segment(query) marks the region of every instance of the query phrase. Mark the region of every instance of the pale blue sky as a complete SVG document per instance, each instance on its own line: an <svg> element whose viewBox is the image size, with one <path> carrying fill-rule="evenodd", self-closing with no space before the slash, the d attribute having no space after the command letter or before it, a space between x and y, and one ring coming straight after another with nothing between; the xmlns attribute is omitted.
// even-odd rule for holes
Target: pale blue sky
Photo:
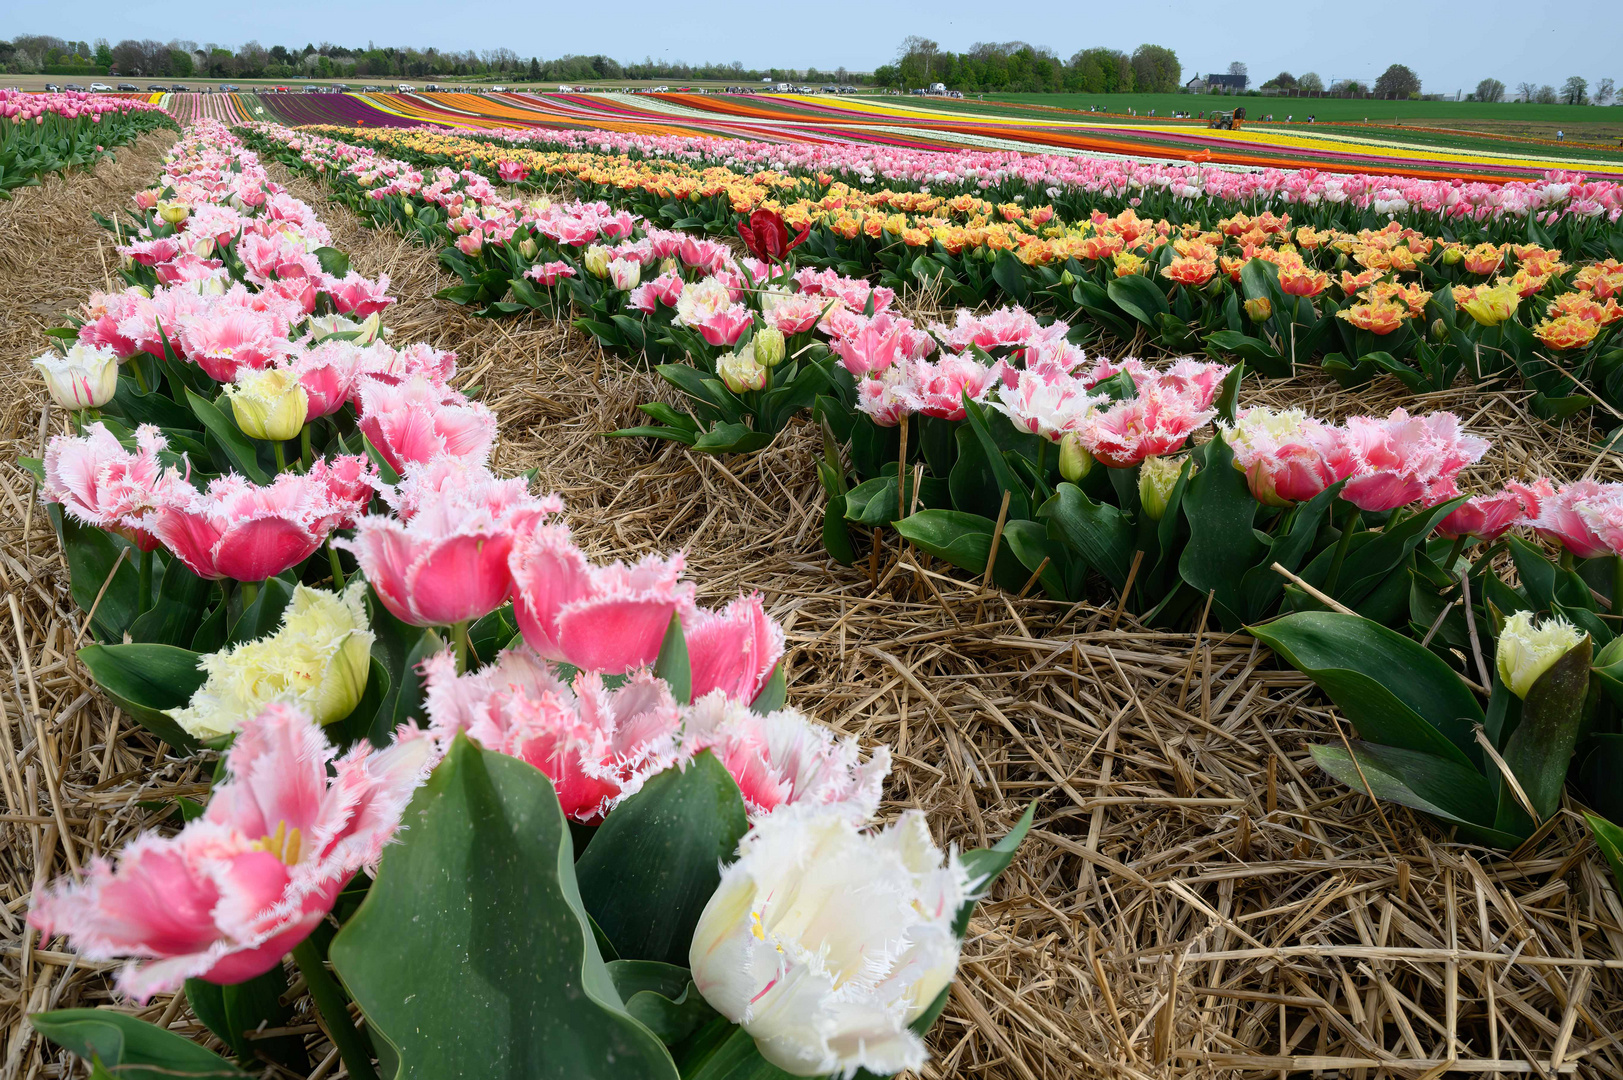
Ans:
<svg viewBox="0 0 1623 1080"><path fill-rule="evenodd" d="M1283 70L1370 80L1390 63L1406 63L1418 73L1427 92L1469 91L1483 77L1559 85L1568 75L1623 80L1623 6L1611 2L1586 5L1528 3L1524 0L1361 0L1357 2L1183 0L1179 2L1009 3L1004 0L808 0L793 4L760 0L612 0L605 2L473 4L426 0L131 3L114 0L4 0L0 37L43 32L70 39L179 38L232 46L256 37L263 45L315 42L396 44L479 50L507 46L526 57L603 53L628 62L648 55L670 60L740 62L747 66L868 70L893 58L898 42L912 32L932 37L951 50L964 50L977 41L1023 40L1053 48L1063 57L1092 44L1130 50L1146 40L1175 49L1188 76L1244 60L1256 82Z"/></svg>

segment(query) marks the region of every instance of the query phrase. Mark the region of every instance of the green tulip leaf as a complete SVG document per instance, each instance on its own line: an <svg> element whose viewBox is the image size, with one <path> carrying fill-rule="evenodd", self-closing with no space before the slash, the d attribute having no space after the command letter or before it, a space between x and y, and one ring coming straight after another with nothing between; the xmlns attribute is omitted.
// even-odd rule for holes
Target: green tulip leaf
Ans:
<svg viewBox="0 0 1623 1080"><path fill-rule="evenodd" d="M173 746L188 751L196 749L198 743L168 716L168 711L185 706L207 677L199 667L200 654L170 645L133 643L120 645L91 645L80 649L78 656L98 685L140 724Z"/></svg>
<svg viewBox="0 0 1623 1080"><path fill-rule="evenodd" d="M543 774L520 760L484 751L460 736L405 812L401 841L388 849L368 896L330 945L331 961L374 1032L399 1053L399 1080L454 1080L458 1078L676 1078L673 1062L658 1038L626 1011L599 952L577 889L569 830L551 783Z"/></svg>
<svg viewBox="0 0 1623 1080"><path fill-rule="evenodd" d="M712 752L705 751L684 769L669 768L648 780L641 789L610 812L575 866L583 904L622 958L686 965L694 931L704 907L720 883L722 862L732 859L749 824L739 787Z"/></svg>
<svg viewBox="0 0 1623 1080"><path fill-rule="evenodd" d="M1309 676L1345 714L1367 742L1433 755L1475 771L1479 754L1472 726L1483 721L1483 713L1474 695L1446 663L1419 643L1367 619L1338 612L1302 612L1250 629L1251 633L1296 668Z"/></svg>
<svg viewBox="0 0 1623 1080"><path fill-rule="evenodd" d="M125 1080L172 1080L176 1077L245 1080L249 1075L223 1058L188 1039L124 1013L101 1009L65 1009L29 1015L29 1023L41 1034L87 1061L98 1059L109 1074Z"/></svg>

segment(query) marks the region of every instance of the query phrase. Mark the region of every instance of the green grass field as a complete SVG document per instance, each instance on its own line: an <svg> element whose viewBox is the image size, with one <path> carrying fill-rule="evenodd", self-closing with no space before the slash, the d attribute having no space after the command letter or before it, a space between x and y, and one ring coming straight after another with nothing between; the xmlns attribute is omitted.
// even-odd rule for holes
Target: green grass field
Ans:
<svg viewBox="0 0 1623 1080"><path fill-rule="evenodd" d="M1281 118L1290 113L1300 118L1310 113L1325 121L1413 122L1420 120L1443 122L1504 121L1547 125L1552 132L1563 125L1605 123L1623 124L1623 107L1538 105L1508 102L1494 103L1274 97L1174 94L1018 94L1010 95L986 95L986 100L1041 105L1085 111L1092 105L1116 113L1132 108L1143 114L1153 109L1162 117L1176 111L1226 110L1243 105L1253 117L1269 113Z"/></svg>

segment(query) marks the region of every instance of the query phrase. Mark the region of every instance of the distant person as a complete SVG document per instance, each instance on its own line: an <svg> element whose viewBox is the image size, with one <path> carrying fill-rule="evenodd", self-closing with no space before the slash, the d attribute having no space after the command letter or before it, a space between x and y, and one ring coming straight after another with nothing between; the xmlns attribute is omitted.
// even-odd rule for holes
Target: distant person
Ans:
<svg viewBox="0 0 1623 1080"><path fill-rule="evenodd" d="M1564 141L1564 130L1558 129L1556 133L1556 140L1560 142Z"/></svg>

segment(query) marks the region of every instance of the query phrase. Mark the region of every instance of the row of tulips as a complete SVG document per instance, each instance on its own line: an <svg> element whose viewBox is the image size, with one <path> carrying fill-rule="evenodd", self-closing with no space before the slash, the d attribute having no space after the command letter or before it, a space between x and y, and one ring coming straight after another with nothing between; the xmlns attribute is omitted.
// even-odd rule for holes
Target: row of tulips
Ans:
<svg viewBox="0 0 1623 1080"><path fill-rule="evenodd" d="M117 985L134 1000L183 989L195 1013L244 1066L266 1061L301 1075L313 1068L300 1036L259 1032L296 1026L284 959L289 955L349 1076L445 1077L567 1063L575 1075L653 1077L889 1074L924 1065L924 1036L944 1005L974 901L1010 861L1031 816L992 850L942 851L919 813L874 824L890 757L882 745L866 755L786 704L785 636L754 595L706 608L679 554L594 564L561 521L563 502L492 471L493 414L454 389L455 355L389 342L387 282L353 274L308 206L289 196L221 124L200 122L176 144L163 177L119 228L134 285L94 297L39 367L71 426L34 462L94 643L79 656L106 693L177 752L224 751L207 805L182 804L180 829L150 833L35 896L29 923L95 961L122 961ZM33 1015L35 1028L107 1070L245 1077L237 1064L116 1010L63 1010Z"/></svg>
<svg viewBox="0 0 1623 1080"><path fill-rule="evenodd" d="M1063 218L1082 220L1098 209L1113 215L1127 209L1180 222L1270 211L1287 213L1315 229L1356 231L1398 220L1402 225L1475 243L1526 241L1529 222L1535 223L1565 249L1595 257L1618 253L1613 245L1623 213L1623 186L1611 181L1589 181L1577 173L1551 172L1540 180L1493 183L1279 169L1237 169L1224 166L1143 162L1101 156L1028 154L999 150L966 149L948 152L853 142L782 143L697 136L547 129L463 131L399 127L365 135L372 145L396 154L402 146L437 155L456 168L494 166L504 160L532 171L552 171L557 161L596 157L601 162L666 164L697 170L724 169L746 175L781 174L826 187L837 182L859 191L923 192L948 198L967 194L1002 204L1052 205ZM357 134L346 128L313 128L345 139ZM514 151L541 151L542 157L528 157Z"/></svg>
<svg viewBox="0 0 1623 1080"><path fill-rule="evenodd" d="M782 197L789 180L778 174L758 174L746 189L707 173L677 184L663 174L620 175L576 169L570 175L589 194L684 229L732 228L737 212L767 208L804 238L798 257L859 275L877 268L886 287L933 280L961 304L1016 301L1081 323L1078 339L1100 327L1124 343L1148 340L1171 352L1203 349L1217 360L1243 359L1258 373L1283 377L1314 361L1348 387L1390 374L1416 392L1446 388L1464 376L1476 382L1515 376L1533 391L1532 408L1556 420L1602 402L1613 411L1623 406L1623 350L1615 343L1623 265L1612 255L1576 267L1541 243L1469 243L1425 235L1395 223L1354 233L1320 230L1268 213L1231 215L1212 226L1142 218L1131 208L1111 218L1099 209L1075 226L1058 222L1051 207L997 206L973 196L869 194L835 190L815 202ZM447 253L447 261L467 282L452 298L487 304L488 314L524 306L503 301L522 255L503 246L531 240L523 213L502 209L502 197L473 178L525 181L529 167L507 160L454 174L444 165L431 184L412 166L364 147L261 125L259 137L288 149L288 162L333 176L355 207L419 231L429 243L457 244L468 259ZM445 194L474 203L477 219L417 215L418 202L444 205ZM419 151L415 159L432 162L446 157ZM446 177L461 178L449 193Z"/></svg>
<svg viewBox="0 0 1623 1080"><path fill-rule="evenodd" d="M163 127L176 128L172 119L158 107L142 101L116 96L74 92L42 94L0 89L0 199L9 198L12 191L20 187L38 185L41 177L53 172L88 166L147 132Z"/></svg>
<svg viewBox="0 0 1623 1080"><path fill-rule="evenodd" d="M1519 729L1501 683L1470 665L1485 649L1510 671L1532 641L1573 633L1598 650L1595 687L1619 690L1623 655L1604 614L1623 591L1623 530L1599 525L1623 503L1623 485L1560 485L1546 479L1467 499L1456 478L1489 449L1452 415L1357 417L1335 426L1298 412L1236 407L1240 371L1187 359L1165 367L1087 360L1063 322L1044 324L1017 308L920 327L890 310L894 294L839 275L783 265L797 241L775 215L756 213L740 231L754 255L747 261L620 217L611 235L576 225L608 207L560 209L571 226L540 229L528 278L539 285L572 287L598 320L606 296L627 353L654 345L686 353L691 384L692 416L644 406L667 426L622 432L677 437L705 408L746 407L784 356L827 348L829 388L814 404L828 439L819 471L828 495L824 544L841 561L856 559L855 529L888 526L921 551L1024 594L1038 585L1055 600L1082 600L1102 579L1117 603L1148 621L1175 625L1213 614L1231 629L1250 624L1282 657L1316 677L1356 721L1364 741L1314 752L1334 776L1457 825L1474 841L1516 847L1553 810L1569 771L1593 806L1595 836L1612 855L1623 837L1600 815L1623 816L1615 796L1623 755L1616 699L1599 693L1580 696L1585 706ZM1482 768L1483 748L1459 744L1458 703L1382 714L1391 697L1402 699L1412 673L1494 697L1493 752L1516 759L1508 780ZM1471 251L1465 272L1486 276L1515 259L1513 279L1556 274L1551 252L1526 247ZM1414 239L1395 228L1366 236L1361 265ZM1607 263L1582 271L1587 290L1611 300L1615 270ZM1564 547L1559 564L1510 531L1518 525ZM703 333L714 312L739 308L725 336ZM1280 270L1268 282L1326 273L1257 259ZM1517 700L1543 675L1520 673ZM363 154L365 168L400 168Z"/></svg>

